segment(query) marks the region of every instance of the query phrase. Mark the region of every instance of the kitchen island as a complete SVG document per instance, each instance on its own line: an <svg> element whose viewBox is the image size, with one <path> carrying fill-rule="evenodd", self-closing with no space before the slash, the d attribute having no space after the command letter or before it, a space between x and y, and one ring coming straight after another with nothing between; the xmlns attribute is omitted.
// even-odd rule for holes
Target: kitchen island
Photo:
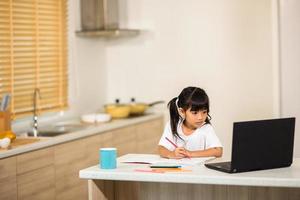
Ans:
<svg viewBox="0 0 300 200"><path fill-rule="evenodd" d="M192 171L188 172L173 172L163 173L137 172L136 169L148 169L147 165L119 163L117 169L111 170L106 170L100 169L98 165L87 168L80 171L80 178L89 180L89 199L157 199L161 199L165 200L172 199L203 199L207 200L214 199L224 199L228 200L235 199L239 200L244 199L285 199L300 200L300 158L295 158L292 167L233 174L229 174L209 169L202 164L200 165L192 166Z"/></svg>

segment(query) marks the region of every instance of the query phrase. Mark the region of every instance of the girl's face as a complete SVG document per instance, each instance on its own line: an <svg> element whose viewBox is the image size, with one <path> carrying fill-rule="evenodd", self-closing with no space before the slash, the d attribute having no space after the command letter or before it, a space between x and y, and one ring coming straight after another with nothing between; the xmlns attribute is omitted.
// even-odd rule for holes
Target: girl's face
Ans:
<svg viewBox="0 0 300 200"><path fill-rule="evenodd" d="M191 108L187 109L189 110L184 111L183 111L185 119L185 123L188 127L192 129L196 129L200 127L204 124L206 119L207 119L208 114L207 110L203 110L193 111L190 110Z"/></svg>

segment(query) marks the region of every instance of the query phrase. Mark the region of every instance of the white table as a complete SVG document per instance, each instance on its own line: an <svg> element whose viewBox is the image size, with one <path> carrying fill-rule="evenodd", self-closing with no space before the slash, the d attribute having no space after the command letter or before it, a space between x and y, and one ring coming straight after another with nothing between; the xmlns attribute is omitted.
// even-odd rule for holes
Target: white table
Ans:
<svg viewBox="0 0 300 200"><path fill-rule="evenodd" d="M100 169L98 165L86 169L80 170L80 178L89 179L89 199L124 199L203 199L291 199L300 200L300 158L295 158L292 167L233 174L229 174L209 169L203 165L191 166L192 172L157 173L141 172L136 172L135 169L149 168L147 165L118 163L117 169L111 170L106 170Z"/></svg>

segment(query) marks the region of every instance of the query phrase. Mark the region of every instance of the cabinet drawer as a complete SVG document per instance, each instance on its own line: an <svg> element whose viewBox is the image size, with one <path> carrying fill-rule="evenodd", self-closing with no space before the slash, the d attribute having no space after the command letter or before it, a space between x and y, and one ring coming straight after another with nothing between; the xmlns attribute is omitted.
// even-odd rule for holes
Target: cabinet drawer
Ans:
<svg viewBox="0 0 300 200"><path fill-rule="evenodd" d="M11 176L15 176L16 174L16 157L9 157L11 158L0 159L0 179L6 178Z"/></svg>
<svg viewBox="0 0 300 200"><path fill-rule="evenodd" d="M137 145L137 153L146 154L158 154L158 145L159 139L149 139L147 140L138 142Z"/></svg>
<svg viewBox="0 0 300 200"><path fill-rule="evenodd" d="M47 148L35 151L34 151L17 156L17 174L21 174L34 170L54 164L54 150L51 146L51 148Z"/></svg>
<svg viewBox="0 0 300 200"><path fill-rule="evenodd" d="M128 127L112 131L112 136L113 146L117 148L117 155L118 157L129 153L136 153L136 130L134 126L130 127Z"/></svg>
<svg viewBox="0 0 300 200"><path fill-rule="evenodd" d="M17 176L18 194L18 199L27 200L25 199L32 200L41 200L39 199L47 200L51 200L55 199L55 170L53 165L49 166L25 173Z"/></svg>
<svg viewBox="0 0 300 200"><path fill-rule="evenodd" d="M110 133L112 133L112 137L113 145L119 144L123 144L127 142L131 142L136 140L136 130L134 126L130 127L128 127L120 129L115 130Z"/></svg>
<svg viewBox="0 0 300 200"><path fill-rule="evenodd" d="M163 124L162 119L158 119L143 123L136 125L136 127L137 137L138 141L150 139L156 138L160 138L163 132Z"/></svg>
<svg viewBox="0 0 300 200"><path fill-rule="evenodd" d="M56 180L55 178L56 199L65 199L80 200L87 199L87 184L85 180L79 178L79 170L88 167L86 163L86 144L85 139L78 140L62 144L55 147L55 174Z"/></svg>
<svg viewBox="0 0 300 200"><path fill-rule="evenodd" d="M98 164L99 162L99 149L101 148L108 147L112 147L112 133L110 132L104 132L106 133L101 133L95 136L89 137L84 140L84 142L86 145L86 163L87 167Z"/></svg>

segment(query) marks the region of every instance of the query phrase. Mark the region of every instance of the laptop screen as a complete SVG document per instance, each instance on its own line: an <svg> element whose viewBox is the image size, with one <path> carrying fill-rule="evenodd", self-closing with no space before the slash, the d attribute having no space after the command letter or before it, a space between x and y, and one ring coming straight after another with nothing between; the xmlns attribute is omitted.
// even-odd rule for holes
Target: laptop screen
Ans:
<svg viewBox="0 0 300 200"><path fill-rule="evenodd" d="M238 122L234 123L233 131L232 152L232 156L231 160L232 168L238 171L244 171L264 169L270 169L272 168L289 166L292 164L294 140L295 118L281 118L283 119L260 120L256 121Z"/></svg>

